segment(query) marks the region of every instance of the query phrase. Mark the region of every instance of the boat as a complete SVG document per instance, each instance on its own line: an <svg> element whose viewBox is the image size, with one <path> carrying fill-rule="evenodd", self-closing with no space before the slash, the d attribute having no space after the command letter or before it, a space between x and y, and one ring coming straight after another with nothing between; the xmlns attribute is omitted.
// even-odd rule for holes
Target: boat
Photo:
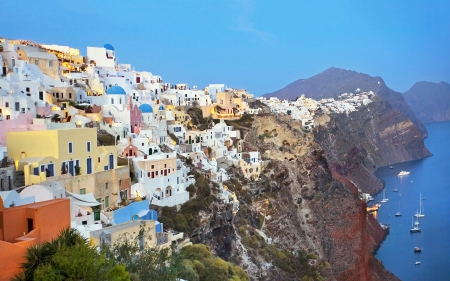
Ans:
<svg viewBox="0 0 450 281"><path fill-rule="evenodd" d="M389 169L393 169L394 167L393 166L389 166Z"/></svg>
<svg viewBox="0 0 450 281"><path fill-rule="evenodd" d="M383 191L383 198L380 202L382 203L386 203L389 199L388 200L385 196L385 188Z"/></svg>
<svg viewBox="0 0 450 281"><path fill-rule="evenodd" d="M416 261L415 264L416 265L420 265L422 263L420 261Z"/></svg>
<svg viewBox="0 0 450 281"><path fill-rule="evenodd" d="M399 204L399 211L394 215L397 217L403 216L402 215L400 211L400 201Z"/></svg>
<svg viewBox="0 0 450 281"><path fill-rule="evenodd" d="M410 229L411 234L412 233L416 233L421 232L421 229L417 226L415 226L413 220L414 222L414 217L412 217L412 225Z"/></svg>
<svg viewBox="0 0 450 281"><path fill-rule="evenodd" d="M420 206L419 210L415 215L416 218L421 218L425 217L423 210L423 206L422 201L423 201L421 197L421 192L420 195Z"/></svg>
<svg viewBox="0 0 450 281"><path fill-rule="evenodd" d="M393 192L398 192L398 189L394 189Z"/></svg>
<svg viewBox="0 0 450 281"><path fill-rule="evenodd" d="M423 250L419 247L414 247L414 252L420 252Z"/></svg>
<svg viewBox="0 0 450 281"><path fill-rule="evenodd" d="M408 171L403 171L403 170L397 175L400 176L408 175L411 173Z"/></svg>

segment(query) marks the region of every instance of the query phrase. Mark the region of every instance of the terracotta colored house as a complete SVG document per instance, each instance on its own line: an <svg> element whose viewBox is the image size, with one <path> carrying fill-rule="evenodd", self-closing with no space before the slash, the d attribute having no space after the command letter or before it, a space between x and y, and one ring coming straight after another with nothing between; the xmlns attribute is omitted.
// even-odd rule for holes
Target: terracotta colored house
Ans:
<svg viewBox="0 0 450 281"><path fill-rule="evenodd" d="M27 247L44 242L50 241L57 236L62 229L70 227L70 199L57 199L30 204L5 209L1 197L0 199L0 281L9 280L20 271L20 264L24 261L24 257Z"/></svg>

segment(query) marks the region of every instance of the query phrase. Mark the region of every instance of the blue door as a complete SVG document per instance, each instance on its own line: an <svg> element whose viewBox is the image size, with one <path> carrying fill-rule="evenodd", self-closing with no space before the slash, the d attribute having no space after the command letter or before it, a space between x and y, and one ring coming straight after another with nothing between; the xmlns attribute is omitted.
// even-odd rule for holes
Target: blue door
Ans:
<svg viewBox="0 0 450 281"><path fill-rule="evenodd" d="M74 176L75 172L74 174L74 167L73 163L74 165L73 161L69 161L69 171L72 176Z"/></svg>
<svg viewBox="0 0 450 281"><path fill-rule="evenodd" d="M48 164L47 168L49 171L49 173L50 177L54 176L54 164Z"/></svg>
<svg viewBox="0 0 450 281"><path fill-rule="evenodd" d="M91 158L88 158L87 161L87 174L91 174L92 172L92 163Z"/></svg>
<svg viewBox="0 0 450 281"><path fill-rule="evenodd" d="M110 155L109 156L109 165L110 169L114 169L114 155L112 154Z"/></svg>

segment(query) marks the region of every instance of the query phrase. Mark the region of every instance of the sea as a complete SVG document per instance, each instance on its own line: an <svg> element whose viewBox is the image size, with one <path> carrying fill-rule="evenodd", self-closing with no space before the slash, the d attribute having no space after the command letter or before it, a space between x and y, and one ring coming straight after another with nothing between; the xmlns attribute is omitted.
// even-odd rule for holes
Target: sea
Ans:
<svg viewBox="0 0 450 281"><path fill-rule="evenodd" d="M393 165L392 169L387 167L377 170L376 175L385 181L385 190L376 196L374 202L380 202L384 196L389 199L386 203L382 203L378 211L374 214L380 222L390 227L390 232L377 252L376 256L388 270L404 281L425 280L441 281L450 280L450 122L439 122L425 125L428 131L429 137L425 140L425 144L433 156L420 160ZM414 214L419 210L422 201L422 213L426 216L418 219L421 233L410 233ZM403 170L411 173L406 176L399 177L398 173ZM414 247L420 247L422 252L414 253ZM400 211L402 215L396 218L395 214ZM416 265L417 260L420 264Z"/></svg>

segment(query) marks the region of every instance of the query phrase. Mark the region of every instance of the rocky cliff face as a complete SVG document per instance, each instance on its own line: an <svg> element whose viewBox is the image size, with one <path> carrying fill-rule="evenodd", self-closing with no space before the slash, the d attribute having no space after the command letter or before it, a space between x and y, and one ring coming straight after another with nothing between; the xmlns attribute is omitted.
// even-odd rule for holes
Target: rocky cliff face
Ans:
<svg viewBox="0 0 450 281"><path fill-rule="evenodd" d="M425 146L420 132L413 122L404 115L396 110L382 98L375 96L374 101L367 106L349 114L333 114L329 116L317 116L319 126L315 128L315 140L323 148L331 170L350 182L364 192L374 194L382 190L382 184L373 174L377 168L391 164L419 159L432 155Z"/></svg>
<svg viewBox="0 0 450 281"><path fill-rule="evenodd" d="M422 122L427 123L445 121L450 120L450 84L443 82L438 83L424 82L418 82L412 86L410 90L404 93L404 98L414 113Z"/></svg>
<svg viewBox="0 0 450 281"><path fill-rule="evenodd" d="M208 244L218 256L241 265L254 280L320 280L319 274L326 280L399 280L384 268L381 264L371 253L384 237L385 233L376 220L365 211L365 203L360 201L351 182L330 169L327 153L315 139L314 133L305 133L300 130L300 122L292 120L289 116L267 115L254 117L251 129L242 128L246 149L259 150L266 160L264 170L260 180L256 182L246 182L238 169L231 168L232 180L225 183L229 189L236 192L241 203L239 212L234 218L227 207L221 207L215 211L199 214L202 218L202 226L194 231L190 236L195 242ZM324 136L327 132L332 137L333 131L327 129L332 120L328 120L322 127ZM351 159L364 160L355 156Z"/></svg>
<svg viewBox="0 0 450 281"><path fill-rule="evenodd" d="M263 95L267 97L273 96L282 99L295 99L303 94L308 97L318 100L324 98L335 97L343 93L354 93L358 89L361 91L373 91L380 97L389 103L396 110L400 112L413 122L418 128L425 138L427 136L427 132L421 121L417 118L408 106L403 97L400 93L394 91L387 86L381 77L372 77L366 74L353 71L334 68L330 68L319 74L310 78L297 80L284 88L272 93Z"/></svg>

